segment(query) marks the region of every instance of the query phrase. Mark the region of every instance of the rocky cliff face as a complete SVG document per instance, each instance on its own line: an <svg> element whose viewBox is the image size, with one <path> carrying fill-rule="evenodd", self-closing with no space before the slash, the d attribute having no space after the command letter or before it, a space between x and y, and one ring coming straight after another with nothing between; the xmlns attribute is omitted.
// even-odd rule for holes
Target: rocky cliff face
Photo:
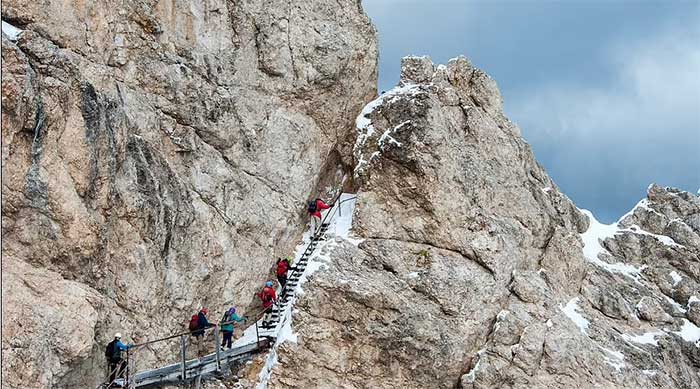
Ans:
<svg viewBox="0 0 700 389"><path fill-rule="evenodd" d="M699 269L700 199L693 194L652 186L646 199L616 225L605 226L577 208L562 194L535 160L517 127L503 115L500 96L494 81L462 57L436 67L428 58L411 57L404 59L400 84L366 106L357 120L358 138L354 150L359 195L352 231L364 240L358 246L346 241L330 255L333 262L306 284L294 321L299 343L280 346L279 363L272 375L271 387L375 388L612 387L700 387Z"/></svg>
<svg viewBox="0 0 700 389"><path fill-rule="evenodd" d="M355 132L352 123L360 107L376 93L376 33L357 0L295 2L203 0L48 1L7 0L2 3L2 19L23 30L18 38L2 37L2 114L3 354L4 384L8 387L37 388L90 387L103 377L103 347L119 329L136 342L180 331L191 314L204 304L217 314L230 304L245 307L268 273L275 256L288 253L299 237L304 200L322 186L339 184L349 163ZM138 356L144 364L169 358L169 350L155 347Z"/></svg>
<svg viewBox="0 0 700 389"><path fill-rule="evenodd" d="M428 58L405 58L399 85L361 109L375 94L377 52L374 30L356 0L294 2L205 0L56 2L9 0L2 3L2 19L24 30L17 38L3 35L2 70L3 379L8 388L93 387L103 375L102 347L118 329L137 342L182 330L190 314L205 304L218 314L226 305L250 306L253 291L267 278L274 256L288 254L300 235L302 202L321 188L342 186L344 173L351 173L358 195L352 231L362 242L339 239L328 256L331 263L306 283L293 320L298 342L280 345L270 387L372 388L611 387L700 387L700 198L685 192L651 185L646 198L614 225L602 225L588 212L578 210L541 169L516 126L505 117L496 83L462 57L436 67ZM177 343L140 350L140 366L155 366L176 357ZM242 373L250 387L264 361L260 358Z"/></svg>

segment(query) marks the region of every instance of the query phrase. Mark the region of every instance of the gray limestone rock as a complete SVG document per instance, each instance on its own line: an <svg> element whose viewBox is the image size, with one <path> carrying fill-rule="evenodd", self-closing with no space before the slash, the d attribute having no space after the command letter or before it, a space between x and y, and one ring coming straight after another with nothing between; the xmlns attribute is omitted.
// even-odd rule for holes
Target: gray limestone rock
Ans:
<svg viewBox="0 0 700 389"><path fill-rule="evenodd" d="M620 222L615 234L597 239L602 251L589 259L581 234L599 226L580 212L557 188L535 160L519 129L503 115L501 98L493 80L461 57L444 66L435 66L425 57L404 58L400 84L366 106L358 118L358 137L354 148L356 182L360 185L352 232L366 240L356 248L348 243L329 253L333 263L307 283L293 323L299 342L281 349L285 362L272 370L271 387L413 388L438 387L486 388L655 387L698 387L696 339L680 331L684 323L685 305L697 291L697 247L687 227L697 214L697 196L652 185L647 199ZM673 230L679 241L674 243L666 234Z"/></svg>
<svg viewBox="0 0 700 389"><path fill-rule="evenodd" d="M301 216L305 200L328 187L340 187L349 161L343 162L357 110L376 94L377 46L375 30L357 0L292 2L268 1L189 0L51 1L8 0L2 3L2 19L25 30L15 42L2 37L2 89L3 363L3 386L29 388L95 387L107 369L102 350L115 331L123 332L127 341L139 342L182 331L190 315L205 305L217 316L230 304L246 312L258 306L254 293L271 272L275 257L291 253L306 222ZM139 364L156 367L178 357L167 343L139 350Z"/></svg>

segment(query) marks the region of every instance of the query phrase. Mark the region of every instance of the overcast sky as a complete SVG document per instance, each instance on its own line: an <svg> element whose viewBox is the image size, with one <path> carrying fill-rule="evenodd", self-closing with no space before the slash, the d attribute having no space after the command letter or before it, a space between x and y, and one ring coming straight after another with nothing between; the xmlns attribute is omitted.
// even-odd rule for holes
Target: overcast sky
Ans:
<svg viewBox="0 0 700 389"><path fill-rule="evenodd" d="M649 1L441 0L363 0L364 7L379 31L380 47L380 90L390 89L398 80L401 57L411 54L428 55L437 63L445 63L452 57L464 55L498 82L509 117L521 127L524 137L532 146L538 159L559 186L579 207L592 210L600 221L613 222L630 209L645 195L647 186L652 182L676 187L696 193L700 187L700 1Z"/></svg>

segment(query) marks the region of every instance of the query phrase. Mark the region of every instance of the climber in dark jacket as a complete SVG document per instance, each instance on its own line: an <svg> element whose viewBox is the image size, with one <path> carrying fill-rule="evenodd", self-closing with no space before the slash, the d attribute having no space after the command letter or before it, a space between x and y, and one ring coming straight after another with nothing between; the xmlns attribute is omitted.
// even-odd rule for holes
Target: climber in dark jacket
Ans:
<svg viewBox="0 0 700 389"><path fill-rule="evenodd" d="M194 340L197 346L197 354L199 357L202 353L202 349L205 329L214 326L214 325L209 322L206 316L208 313L208 308L202 308L198 314L198 323L197 330L192 332L193 337L194 335Z"/></svg>
<svg viewBox="0 0 700 389"><path fill-rule="evenodd" d="M126 366L126 362L122 357L122 352L134 347L132 344L127 345L121 342L121 334L116 332L114 339L107 345L105 353L109 366L110 375L108 380L111 384L115 379L123 376Z"/></svg>
<svg viewBox="0 0 700 389"><path fill-rule="evenodd" d="M198 314L198 322L197 330L192 332L192 336L198 337L203 336L206 328L213 326L208 320L206 316L208 313L208 308L202 308Z"/></svg>

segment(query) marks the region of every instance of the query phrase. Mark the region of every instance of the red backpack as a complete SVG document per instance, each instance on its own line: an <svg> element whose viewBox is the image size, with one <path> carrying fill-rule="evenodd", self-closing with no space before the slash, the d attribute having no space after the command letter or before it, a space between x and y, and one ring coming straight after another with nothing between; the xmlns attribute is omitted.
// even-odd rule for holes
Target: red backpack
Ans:
<svg viewBox="0 0 700 389"><path fill-rule="evenodd" d="M199 319L198 314L196 314L192 316L190 321L189 324L189 330L192 331L197 330L199 326Z"/></svg>

